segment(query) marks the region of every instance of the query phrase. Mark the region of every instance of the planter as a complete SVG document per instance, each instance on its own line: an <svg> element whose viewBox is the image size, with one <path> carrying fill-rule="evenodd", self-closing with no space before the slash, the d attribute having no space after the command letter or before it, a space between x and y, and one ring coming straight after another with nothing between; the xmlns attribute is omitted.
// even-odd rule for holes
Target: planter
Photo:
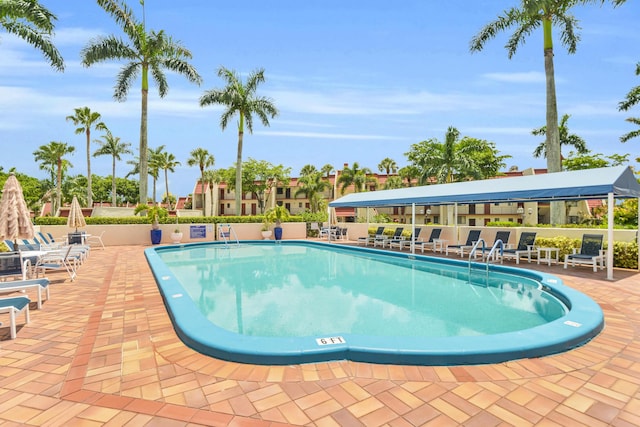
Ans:
<svg viewBox="0 0 640 427"><path fill-rule="evenodd" d="M269 240L272 234L272 232L271 230L267 230L265 231L261 231L262 236L264 240Z"/></svg>
<svg viewBox="0 0 640 427"><path fill-rule="evenodd" d="M154 245L156 245L160 243L162 239L162 230L158 229L157 230L151 229L153 230L150 230L151 243Z"/></svg>
<svg viewBox="0 0 640 427"><path fill-rule="evenodd" d="M173 243L180 243L183 236L183 233L181 232L172 232L171 235L171 239Z"/></svg>
<svg viewBox="0 0 640 427"><path fill-rule="evenodd" d="M275 240L281 240L283 231L282 227L277 226L275 227L274 228L274 234Z"/></svg>

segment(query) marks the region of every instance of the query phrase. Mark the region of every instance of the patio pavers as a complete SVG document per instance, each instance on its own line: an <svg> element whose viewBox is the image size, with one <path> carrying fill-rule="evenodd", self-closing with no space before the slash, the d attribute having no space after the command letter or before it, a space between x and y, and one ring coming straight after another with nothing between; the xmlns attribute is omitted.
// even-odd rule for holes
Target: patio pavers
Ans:
<svg viewBox="0 0 640 427"><path fill-rule="evenodd" d="M606 325L604 331L587 345L559 355L487 365L446 367L377 365L346 361L287 366L260 366L221 361L200 354L185 346L176 336L140 246L126 246L94 251L72 283L60 273L52 273L51 298L37 311L32 302L31 323L19 328L17 339L9 341L8 328L0 327L0 423L23 425L239 425L264 426L291 425L537 425L640 425L640 322L640 274L615 270L616 281L604 281L605 273L580 267L565 269L524 263L521 267L539 269L559 275L567 284L591 296L604 308Z"/></svg>

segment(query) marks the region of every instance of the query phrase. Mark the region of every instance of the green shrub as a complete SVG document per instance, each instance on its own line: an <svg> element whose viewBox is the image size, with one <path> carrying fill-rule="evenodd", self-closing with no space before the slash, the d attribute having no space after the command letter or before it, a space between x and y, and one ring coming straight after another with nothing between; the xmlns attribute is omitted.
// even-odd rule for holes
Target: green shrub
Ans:
<svg viewBox="0 0 640 427"><path fill-rule="evenodd" d="M638 247L637 242L614 242L613 263L613 267L634 269L638 269ZM535 242L535 245L541 247L555 247L559 248L559 260L563 263L565 255L573 253L573 248L581 248L581 239L575 239L562 236L557 236L552 238L544 237L538 237ZM606 236L603 248L607 248Z"/></svg>

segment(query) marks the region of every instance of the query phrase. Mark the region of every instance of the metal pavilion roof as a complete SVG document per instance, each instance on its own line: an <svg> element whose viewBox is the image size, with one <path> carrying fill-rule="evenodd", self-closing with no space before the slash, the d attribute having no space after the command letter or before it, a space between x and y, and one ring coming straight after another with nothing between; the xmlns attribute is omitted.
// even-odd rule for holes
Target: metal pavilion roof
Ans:
<svg viewBox="0 0 640 427"><path fill-rule="evenodd" d="M329 203L329 207L372 207L420 205L467 204L514 201L543 201L585 199L605 199L609 193L613 193L614 197L621 198L640 197L640 185L630 167L626 166L613 167L553 173L507 178L482 180L431 185L398 189L356 193L349 194Z"/></svg>

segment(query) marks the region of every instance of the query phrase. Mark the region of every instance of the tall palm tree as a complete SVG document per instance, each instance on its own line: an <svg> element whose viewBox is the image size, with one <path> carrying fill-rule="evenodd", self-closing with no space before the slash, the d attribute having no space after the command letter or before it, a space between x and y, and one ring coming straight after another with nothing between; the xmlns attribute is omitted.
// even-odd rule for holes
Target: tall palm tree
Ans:
<svg viewBox="0 0 640 427"><path fill-rule="evenodd" d="M332 185L328 181L324 179L322 172L317 171L315 172L306 174L298 179L298 185L299 187L295 192L294 196L296 197L300 194L304 194L307 199L309 199L310 205L310 211L313 213L318 212L320 208L320 204L322 200L322 193Z"/></svg>
<svg viewBox="0 0 640 427"><path fill-rule="evenodd" d="M245 122L249 133L253 133L253 116L256 115L261 121L264 126L270 126L269 117L273 118L277 116L278 111L270 98L257 96L256 92L259 85L265 81L264 74L264 69L259 69L250 73L244 85L237 73L224 67L220 67L217 75L226 82L226 87L219 89L212 89L205 92L200 99L200 107L216 104L222 105L226 108L221 117L220 124L222 131L226 128L230 119L236 115L238 116L238 139L236 165L236 180L239 184L235 191L235 214L240 216L242 195L242 153Z"/></svg>
<svg viewBox="0 0 640 427"><path fill-rule="evenodd" d="M498 18L481 29L479 33L472 38L470 46L471 52L481 51L486 43L498 34L515 26L515 30L506 44L509 60L516 52L518 47L525 43L525 38L541 27L543 32L543 44L544 64L546 80L546 128L545 139L547 166L548 172L559 172L562 168L555 81L554 62L553 24L560 26L560 40L570 54L575 53L580 36L576 32L579 28L577 19L568 12L575 6L593 3L604 3L606 0L523 0L520 8L514 7L505 11ZM563 223L562 213L564 208L552 202L551 217L552 223ZM613 0L614 4L622 3L622 0Z"/></svg>
<svg viewBox="0 0 640 427"><path fill-rule="evenodd" d="M366 184L375 182L375 179L369 176L372 172L369 168L360 168L358 162L354 162L352 167L345 166L338 178L338 184L341 185L341 194L344 194L347 188L352 185L354 186L354 192L360 192L365 191Z"/></svg>
<svg viewBox="0 0 640 427"><path fill-rule="evenodd" d="M74 115L70 115L66 117L66 120L72 122L76 126L75 133L78 134L84 133L86 137L86 149L87 171L87 186L86 193L87 207L93 207L92 191L91 168L90 160L91 156L90 148L91 136L91 128L104 131L108 129L106 126L101 120L101 114L97 112L92 112L89 107L74 108Z"/></svg>
<svg viewBox="0 0 640 427"><path fill-rule="evenodd" d="M129 148L131 144L127 142L121 142L119 137L115 137L108 130L107 133L102 136L102 140L95 140L101 144L101 147L93 153L93 157L104 155L112 155L112 206L116 207L117 203L116 172L116 161L121 160L121 156L125 154L134 154Z"/></svg>
<svg viewBox="0 0 640 427"><path fill-rule="evenodd" d="M0 2L0 25L9 33L19 37L41 51L52 67L58 71L64 71L64 62L62 56L54 45L51 40L54 32L56 16L36 0L4 0Z"/></svg>
<svg viewBox="0 0 640 427"><path fill-rule="evenodd" d="M381 172L386 172L386 175L389 175L391 173L396 173L398 168L396 162L392 159L387 157L382 160L378 165L378 170Z"/></svg>
<svg viewBox="0 0 640 427"><path fill-rule="evenodd" d="M164 71L165 69L185 76L187 80L199 85L202 79L195 69L186 61L192 58L191 52L162 31L146 31L144 19L140 22L135 17L132 10L121 0L97 0L98 5L111 15L129 39L129 43L112 35L91 40L81 51L82 63L85 67L110 60L123 60L128 61L118 75L115 88L114 97L119 102L125 101L129 90L136 78L141 74L141 117L139 150L140 158L140 185L139 189L140 203L146 203L148 195L148 166L147 119L149 80L149 71L158 88L161 99L168 93L168 85ZM142 5L144 17L144 2L140 1Z"/></svg>
<svg viewBox="0 0 640 427"><path fill-rule="evenodd" d="M187 161L188 166L197 166L199 167L201 179L200 178L201 188L201 203L203 215L205 215L205 179L204 174L205 168L212 167L215 162L214 156L209 153L207 149L201 148L197 148L191 151L190 156L191 156Z"/></svg>
<svg viewBox="0 0 640 427"><path fill-rule="evenodd" d="M589 151L583 138L575 134L569 133L567 122L570 117L568 114L564 114L558 126L560 142L560 146L573 146L576 150L578 154L585 154ZM533 151L533 156L537 158L542 157L540 156L546 157L546 145L544 141ZM532 134L536 136L546 135L546 125L539 128L532 130ZM562 153L561 158L562 160Z"/></svg>
<svg viewBox="0 0 640 427"><path fill-rule="evenodd" d="M407 187L411 187L413 183L413 180L419 177L420 173L418 169L415 165L409 165L403 167L399 169L398 173L402 180L406 180Z"/></svg>
<svg viewBox="0 0 640 427"><path fill-rule="evenodd" d="M304 166L303 166L300 171L300 176L304 177L305 176L313 174L318 172L317 168L314 165L308 164Z"/></svg>
<svg viewBox="0 0 640 427"><path fill-rule="evenodd" d="M62 183L63 171L72 165L69 161L63 158L66 154L71 154L75 151L75 147L74 147L62 142L52 141L49 144L40 146L33 154L37 162L41 162L40 168L44 170L53 170L55 167L56 175L56 204L51 211L55 211L61 206L62 188Z"/></svg>
<svg viewBox="0 0 640 427"><path fill-rule="evenodd" d="M166 195L168 205L168 209L171 210L171 199L169 191L168 176L168 172L175 172L175 167L179 166L181 163L175 159L174 154L163 151L156 157L157 165L158 169L164 171Z"/></svg>
<svg viewBox="0 0 640 427"><path fill-rule="evenodd" d="M626 111L636 105L640 103L640 85L634 87L628 92L624 101L620 102L618 107L619 111ZM620 137L620 141L624 143L633 138L640 137L640 129L636 129L631 131ZM630 117L624 120L628 122L640 126L640 118ZM636 66L636 75L640 75L640 62Z"/></svg>

